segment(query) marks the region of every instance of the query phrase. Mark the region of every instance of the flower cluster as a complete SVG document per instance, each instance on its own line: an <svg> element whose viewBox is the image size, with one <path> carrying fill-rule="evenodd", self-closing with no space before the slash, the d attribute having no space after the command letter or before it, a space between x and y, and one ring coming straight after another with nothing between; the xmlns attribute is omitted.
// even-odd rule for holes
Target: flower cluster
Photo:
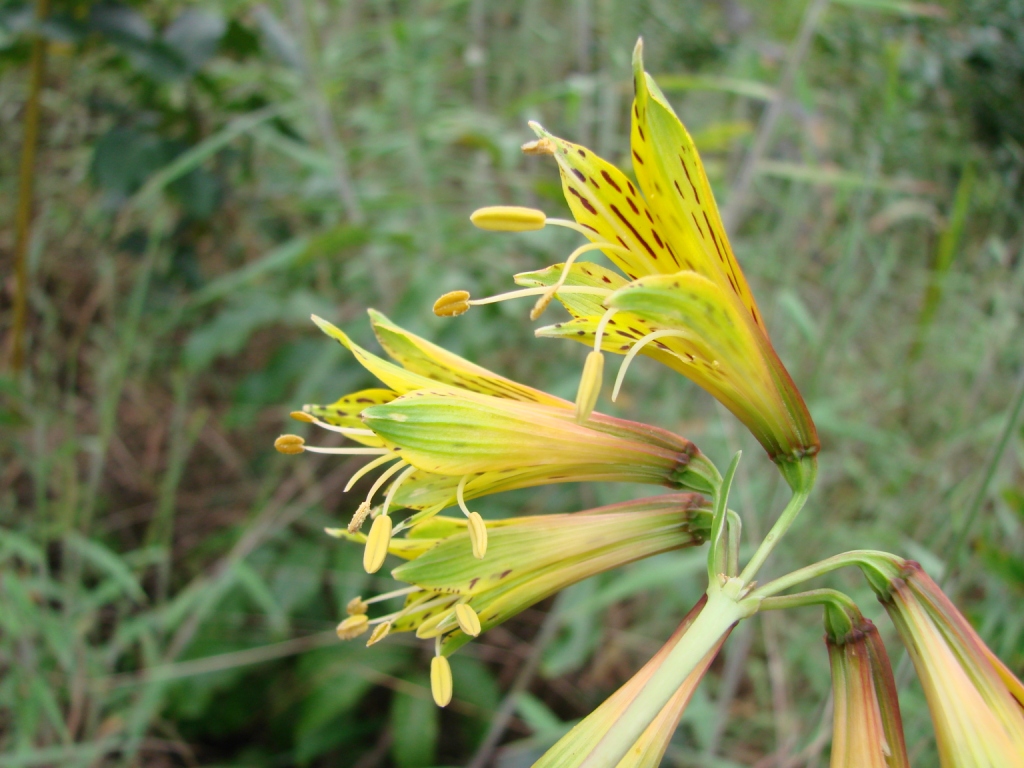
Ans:
<svg viewBox="0 0 1024 768"><path fill-rule="evenodd" d="M761 313L732 251L694 142L642 65L640 44L635 50L631 140L634 178L589 151L531 124L538 137L523 151L555 158L573 220L553 219L534 209L505 206L482 208L470 217L480 229L523 232L560 225L586 238L561 264L514 276L521 289L479 300L460 290L445 294L433 305L436 315L456 317L476 305L534 296L533 319L557 299L571 318L538 330L538 336L572 339L591 346L574 403L511 380L449 352L370 311L372 329L390 361L364 349L327 321L313 317L318 326L347 349L383 386L352 392L331 403L306 405L291 416L354 444L309 445L299 434L281 435L275 445L284 454L312 452L373 457L350 478L346 491L372 471L380 471L348 526L327 533L364 546L363 566L371 574L382 568L389 555L403 562L390 572L401 588L351 601L337 631L342 640L368 635L367 646L402 631L434 643L430 677L434 701L445 707L454 695L449 657L465 643L563 588L600 573L667 551L709 543L706 594L652 659L535 764L543 768L656 768L694 691L736 624L761 610L823 606L835 702L831 765L835 768L906 768L908 761L893 673L877 629L843 593L828 589L781 595L791 587L845 565L859 566L887 610L920 677L933 718L942 768L1024 766L1024 685L1001 663L918 564L885 553L853 551L802 568L759 587L754 578L807 499L816 477L818 436L807 407L769 340ZM793 491L792 498L741 570L739 517L727 507L739 455L724 474L690 441L667 430L598 413L606 352L624 356L611 396L615 400L631 360L642 353L676 370L712 394L740 420L763 446ZM566 482L633 482L670 489L668 494L572 513L487 520L468 504L502 491ZM578 259L586 253L603 253L619 271ZM463 516L439 514L456 506Z"/></svg>

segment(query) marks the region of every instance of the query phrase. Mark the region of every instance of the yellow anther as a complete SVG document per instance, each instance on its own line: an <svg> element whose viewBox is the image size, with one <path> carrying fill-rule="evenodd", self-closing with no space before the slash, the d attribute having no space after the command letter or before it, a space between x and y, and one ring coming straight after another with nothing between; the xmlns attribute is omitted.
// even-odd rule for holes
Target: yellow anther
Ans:
<svg viewBox="0 0 1024 768"><path fill-rule="evenodd" d="M369 502L365 501L359 505L347 527L348 533L356 533L362 526L371 509Z"/></svg>
<svg viewBox="0 0 1024 768"><path fill-rule="evenodd" d="M481 633L481 625L479 617L473 608L469 604L463 603L455 606L455 613L459 626L465 634L476 637Z"/></svg>
<svg viewBox="0 0 1024 768"><path fill-rule="evenodd" d="M438 298L433 305L433 311L436 316L443 317L454 317L463 314L469 310L471 306L469 302L470 295L468 291L462 290L455 290L447 293Z"/></svg>
<svg viewBox="0 0 1024 768"><path fill-rule="evenodd" d="M346 606L346 614L353 615L366 614L368 610L368 604L362 600L361 596L358 596L351 599Z"/></svg>
<svg viewBox="0 0 1024 768"><path fill-rule="evenodd" d="M369 647L384 639L389 634L391 627L391 622L385 622L376 626L367 641L366 646Z"/></svg>
<svg viewBox="0 0 1024 768"><path fill-rule="evenodd" d="M548 138L542 138L522 144L521 151L527 155L553 155L556 150L556 146L552 140Z"/></svg>
<svg viewBox="0 0 1024 768"><path fill-rule="evenodd" d="M486 553L488 541L486 526L481 516L478 512L471 512L468 516L468 529L472 548L473 556L477 559L483 559Z"/></svg>
<svg viewBox="0 0 1024 768"><path fill-rule="evenodd" d="M303 411L292 411L289 415L294 420L306 423L315 423L314 417L310 414Z"/></svg>
<svg viewBox="0 0 1024 768"><path fill-rule="evenodd" d="M305 441L302 437L291 434L285 434L280 436L275 440L274 447L279 452L288 455L300 454L305 450L304 445Z"/></svg>
<svg viewBox="0 0 1024 768"><path fill-rule="evenodd" d="M433 658L431 662L430 675L432 696L438 707L445 707L451 702L453 691L453 684L450 666L448 660L443 656L438 655Z"/></svg>
<svg viewBox="0 0 1024 768"><path fill-rule="evenodd" d="M373 522L365 545L363 561L364 570L368 573L374 573L380 569L383 564L387 554L392 532L392 522L389 516L381 515Z"/></svg>
<svg viewBox="0 0 1024 768"><path fill-rule="evenodd" d="M368 628L368 617L364 614L356 614L348 617L339 624L336 629L337 636L342 640L348 640L353 639L364 633Z"/></svg>
<svg viewBox="0 0 1024 768"><path fill-rule="evenodd" d="M418 625L415 632L416 637L422 639L435 638L454 628L456 624L456 613L452 610L445 610L427 618Z"/></svg>
<svg viewBox="0 0 1024 768"><path fill-rule="evenodd" d="M470 217L472 223L477 227L484 230L510 232L539 230L545 226L547 218L544 212L536 209L514 206L493 206L477 209Z"/></svg>
<svg viewBox="0 0 1024 768"><path fill-rule="evenodd" d="M580 424L585 423L593 411L595 406L602 386L604 357L600 351L594 350L588 354L582 374L576 399L576 421Z"/></svg>

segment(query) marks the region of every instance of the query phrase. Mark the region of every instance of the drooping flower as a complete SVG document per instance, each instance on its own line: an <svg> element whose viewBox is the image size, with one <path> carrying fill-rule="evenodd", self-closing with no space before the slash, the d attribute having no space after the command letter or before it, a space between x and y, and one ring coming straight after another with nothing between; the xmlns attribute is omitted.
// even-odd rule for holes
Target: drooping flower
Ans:
<svg viewBox="0 0 1024 768"><path fill-rule="evenodd" d="M670 494L573 513L486 521L488 548L485 560L475 558L468 520L438 516L412 526L405 536L390 539L389 552L408 561L391 571L394 578L411 586L364 600L358 597L349 604L350 615L338 630L347 640L373 629L368 645L394 632L415 632L418 638L435 638L438 655L447 657L470 640L556 592L593 575L667 551L702 544L712 525L710 505L698 494ZM403 596L402 607L370 619L367 606ZM341 529L330 529L330 534L362 543L367 537Z"/></svg>
<svg viewBox="0 0 1024 768"><path fill-rule="evenodd" d="M458 503L467 517L476 555L483 558L487 548L487 530L478 512L471 512L465 502L490 493L551 483L590 481L631 481L710 493L716 489L718 473L691 442L664 430L595 413L580 425L572 403L512 381L473 364L391 323L387 318L371 310L372 325L382 346L399 364L388 362L362 349L331 324L315 317L319 327L342 344L388 387L355 392L330 405L309 405L293 416L341 433L363 445L357 448L320 448L307 446L302 438L290 434L277 439L278 449L291 454L307 450L331 453L377 455L349 482L349 487L368 470L390 463L375 482L349 528L355 532L372 513L373 519L363 564L370 573L381 567L393 533L435 515L444 508ZM388 511L399 506L420 511L395 528ZM372 509L373 496L389 482L382 504Z"/></svg>
<svg viewBox="0 0 1024 768"><path fill-rule="evenodd" d="M628 681L563 737L534 764L532 768L575 768L585 765L597 764L625 768L657 768L692 696L729 634L727 628L676 689L661 710L650 719L638 737L622 749L609 743L609 738L614 739L620 722L643 689L662 673L667 661L705 606L705 596L687 615L679 626L658 652Z"/></svg>
<svg viewBox="0 0 1024 768"><path fill-rule="evenodd" d="M840 637L825 634L831 665L834 705L831 768L909 768L895 683L887 654L874 623L859 617L859 622Z"/></svg>
<svg viewBox="0 0 1024 768"><path fill-rule="evenodd" d="M531 125L540 138L524 147L527 153L553 155L558 164L565 196L576 221L546 218L540 211L503 207L478 211L473 218L479 227L519 231L551 225L574 229L589 239L562 264L516 277L525 290L475 301L463 292L440 303L440 314L460 314L474 304L527 295L539 295L534 317L556 297L572 315L572 320L537 330L539 336L566 338L594 346L580 389L581 412L595 398L601 375L597 356L606 351L626 355L615 390L616 395L627 366L636 354L647 354L683 374L715 396L751 430L795 490L806 490L813 481L819 444L816 429L801 395L772 347L760 312L730 246L705 171L690 136L653 80L643 70L640 42L634 54L635 98L632 111L632 159L639 190L623 172L585 148L554 136L535 123ZM628 277L575 259L590 251L601 251Z"/></svg>
<svg viewBox="0 0 1024 768"><path fill-rule="evenodd" d="M935 728L941 768L1000 768L1024 763L1024 686L991 652L967 620L917 563L892 557L890 568L875 568L867 575L892 620L913 662L922 685Z"/></svg>

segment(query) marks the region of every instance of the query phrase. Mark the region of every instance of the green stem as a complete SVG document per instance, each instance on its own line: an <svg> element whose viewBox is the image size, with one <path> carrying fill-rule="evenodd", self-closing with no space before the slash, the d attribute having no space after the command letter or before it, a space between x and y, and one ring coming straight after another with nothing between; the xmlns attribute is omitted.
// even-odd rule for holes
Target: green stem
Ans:
<svg viewBox="0 0 1024 768"><path fill-rule="evenodd" d="M823 588L785 596L766 598L760 601L759 611L776 610L810 606L823 606L825 610L825 621L827 632L832 639L846 638L863 620L863 616L857 605L849 596L835 589Z"/></svg>
<svg viewBox="0 0 1024 768"><path fill-rule="evenodd" d="M749 584L796 518L806 502L810 492L810 488L796 491L783 511L741 573L740 578L744 584Z"/></svg>
<svg viewBox="0 0 1024 768"><path fill-rule="evenodd" d="M742 455L742 451L738 451L733 458L714 496L714 507L710 538L710 546L708 556L708 579L710 584L715 581L717 574L725 573L728 554L726 550L729 542L723 541L727 518L729 493Z"/></svg>
<svg viewBox="0 0 1024 768"><path fill-rule="evenodd" d="M652 677L616 720L615 724L591 750L588 756L579 764L579 768L615 768L694 669L716 646L737 622L756 612L756 603L742 598L741 585L734 579L728 580L723 587L716 576L709 586L707 603L676 645L665 658L657 674Z"/></svg>
<svg viewBox="0 0 1024 768"><path fill-rule="evenodd" d="M736 512L729 510L728 513L728 551L727 549L728 558L726 574L731 577L736 576L739 571L739 554L741 542L742 526L742 521L740 517Z"/></svg>
<svg viewBox="0 0 1024 768"><path fill-rule="evenodd" d="M856 566L887 576L893 572L894 563L898 558L890 553L872 550L852 550L793 571L762 586L750 593L749 598L764 601L779 593L817 577L848 566Z"/></svg>

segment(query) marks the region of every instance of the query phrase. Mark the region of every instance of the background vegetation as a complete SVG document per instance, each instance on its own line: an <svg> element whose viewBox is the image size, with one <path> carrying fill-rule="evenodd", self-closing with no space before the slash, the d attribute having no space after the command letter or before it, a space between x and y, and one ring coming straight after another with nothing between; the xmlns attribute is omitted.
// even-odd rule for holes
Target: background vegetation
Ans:
<svg viewBox="0 0 1024 768"><path fill-rule="evenodd" d="M553 164L519 154L531 118L628 166L629 52L643 33L648 63L700 145L744 266L777 343L823 432L822 480L804 517L770 567L777 572L853 546L885 548L918 559L949 588L994 648L1019 672L1024 666L1024 435L1010 417L1024 373L1024 107L1024 4L1015 0L916 3L899 0L669 1L304 0L106 3L54 0L45 24L34 25L32 4L0 1L0 250L3 254L3 336L14 338L14 225L34 29L48 41L35 179L36 214L28 243L26 364L0 376L0 766L439 766L524 766L643 663L700 593L701 554L673 553L582 584L468 646L453 659L456 701L442 713L431 705L425 675L429 648L400 636L372 648L338 643L332 631L350 597L387 588L388 578L363 574L359 553L321 533L349 516L359 495L340 492L359 462L281 457L270 448L291 409L370 384L364 372L307 322L316 311L368 342L366 305L498 371L571 397L586 350L533 339L525 305L485 307L458 321L432 318L429 303L449 288L483 294L511 288L510 274L559 261L575 240L560 231L508 237L473 231L466 217L478 204L513 203L564 211ZM671 766L824 766L830 731L827 663L818 614L758 617L736 632L688 711L665 762ZM785 499L770 463L730 416L689 383L641 358L618 403L598 407L679 430L719 461L745 447L736 500L753 541ZM486 499L484 516L573 510L650 491L618 487L556 487ZM935 764L923 696L903 660L901 694L914 764ZM873 598L852 578L836 578L877 619Z"/></svg>

